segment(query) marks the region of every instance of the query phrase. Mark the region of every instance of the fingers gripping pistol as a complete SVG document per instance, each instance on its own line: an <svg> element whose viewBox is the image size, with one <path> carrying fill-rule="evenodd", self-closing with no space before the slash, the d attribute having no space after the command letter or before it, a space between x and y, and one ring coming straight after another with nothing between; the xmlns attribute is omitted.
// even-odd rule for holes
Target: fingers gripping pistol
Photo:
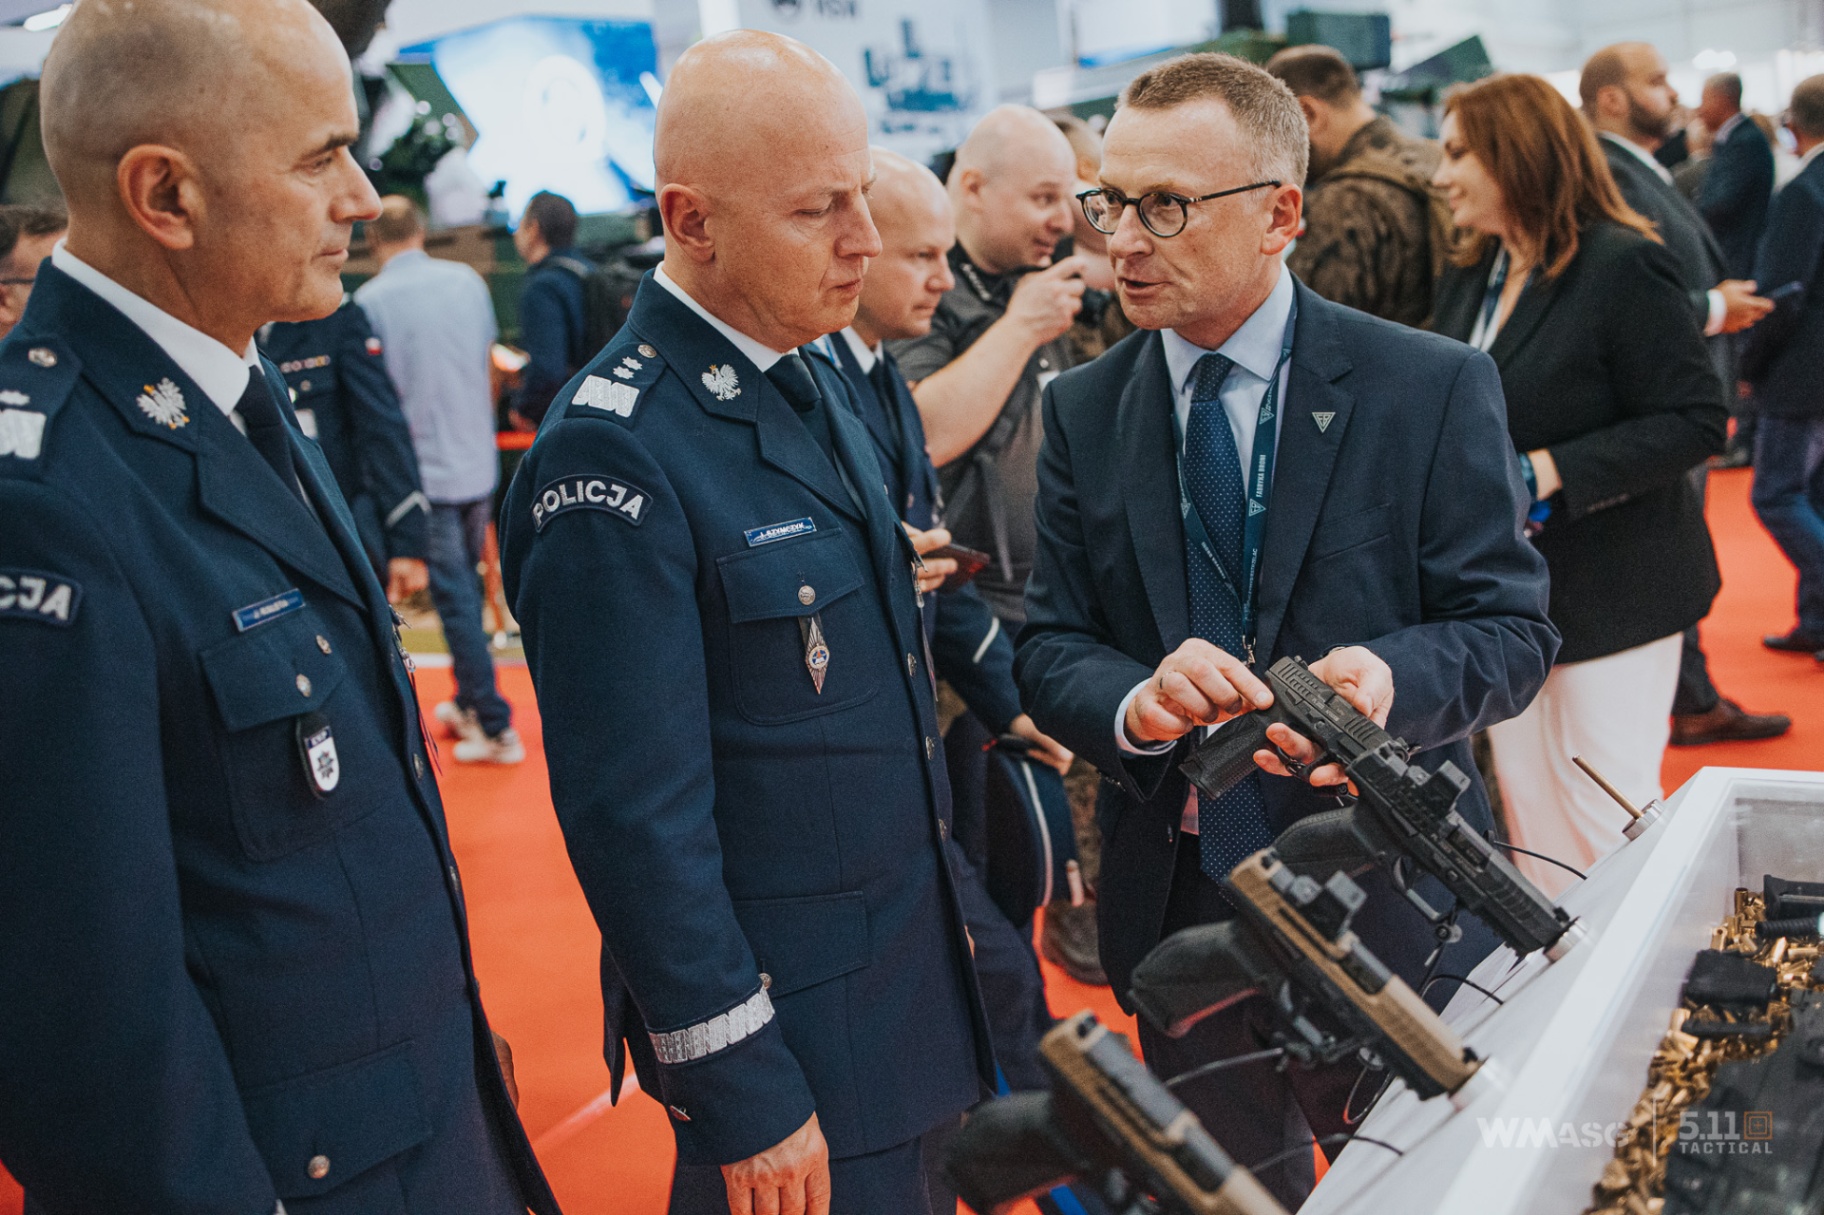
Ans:
<svg viewBox="0 0 1824 1215"><path fill-rule="evenodd" d="M1255 769L1254 752L1278 749L1265 737L1268 726L1282 723L1313 742L1327 762L1338 762L1360 793L1356 806L1303 818L1275 840L1274 851L1294 872L1317 875L1380 864L1388 870L1396 888L1436 926L1446 922L1410 885L1409 865L1436 876L1464 908L1482 918L1519 956L1541 949L1554 961L1583 936L1583 931L1454 810L1456 804L1470 780L1448 760L1430 774L1408 764L1411 749L1358 710L1295 657L1280 658L1264 675L1275 703L1227 722L1194 750L1181 768L1205 797L1218 798Z"/></svg>
<svg viewBox="0 0 1824 1215"><path fill-rule="evenodd" d="M1132 998L1144 1016L1172 1036L1180 1036L1204 1018L1246 998L1263 995L1273 1010L1275 1044L1306 1065L1336 1062L1354 1054L1400 1078L1422 1099L1450 1093L1454 1102L1466 1103L1482 1062L1416 993L1359 942L1349 923L1366 896L1348 876L1338 871L1322 886L1311 876L1297 876L1266 849L1239 863L1226 883L1242 917L1180 931L1153 950L1134 972Z"/></svg>

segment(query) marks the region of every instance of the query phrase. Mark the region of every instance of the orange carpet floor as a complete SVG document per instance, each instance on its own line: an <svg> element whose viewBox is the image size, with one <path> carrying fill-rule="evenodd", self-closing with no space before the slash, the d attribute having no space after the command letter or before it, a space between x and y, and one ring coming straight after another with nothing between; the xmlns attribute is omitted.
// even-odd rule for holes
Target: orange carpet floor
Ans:
<svg viewBox="0 0 1824 1215"><path fill-rule="evenodd" d="M597 982L598 935L571 871L549 801L539 725L527 672L520 666L501 668L503 689L514 702L531 756L515 769L459 768L445 759L441 779L469 903L475 954L485 1000L496 1026L514 1045L526 1125L564 1208L571 1215L662 1215L673 1150L665 1117L656 1103L632 1092L610 1107ZM1793 623L1793 572L1757 524L1747 503L1748 473L1731 471L1712 478L1710 515L1725 573L1725 588L1703 633L1720 689L1752 709L1781 709L1796 719L1790 735L1777 741L1668 752L1665 787L1674 790L1702 766L1824 768L1824 674L1809 657L1774 654L1759 646L1761 633L1783 631ZM1048 992L1055 1013L1093 1007L1110 1023L1130 1029L1107 990L1085 988L1047 966ZM447 670L421 670L418 686L426 708L451 691ZM19 1215L17 1188L0 1172L0 1215Z"/></svg>

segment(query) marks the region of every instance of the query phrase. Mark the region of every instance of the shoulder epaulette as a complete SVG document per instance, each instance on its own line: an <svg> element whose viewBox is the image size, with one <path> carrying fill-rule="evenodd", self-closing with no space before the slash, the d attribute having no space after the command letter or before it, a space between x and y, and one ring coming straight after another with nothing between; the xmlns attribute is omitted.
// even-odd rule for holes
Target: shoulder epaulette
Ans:
<svg viewBox="0 0 1824 1215"><path fill-rule="evenodd" d="M639 405L644 391L656 383L665 366L657 348L631 335L626 335L608 345L587 369L565 406L565 417L612 417L630 421Z"/></svg>
<svg viewBox="0 0 1824 1215"><path fill-rule="evenodd" d="M56 339L22 335L0 344L0 476L32 475L38 469L50 423L71 394L82 369L79 360L65 345Z"/></svg>

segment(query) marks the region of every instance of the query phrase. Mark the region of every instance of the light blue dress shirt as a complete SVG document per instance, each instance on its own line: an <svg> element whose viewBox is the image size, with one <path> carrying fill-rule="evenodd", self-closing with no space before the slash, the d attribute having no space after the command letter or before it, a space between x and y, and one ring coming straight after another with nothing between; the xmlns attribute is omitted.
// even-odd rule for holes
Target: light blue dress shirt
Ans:
<svg viewBox="0 0 1824 1215"><path fill-rule="evenodd" d="M378 275L356 291L355 298L369 316L410 429L426 497L435 504L467 503L490 495L499 477L494 404L490 380L491 346L499 334L491 298L482 276L466 264L433 258L419 249L395 254Z"/></svg>

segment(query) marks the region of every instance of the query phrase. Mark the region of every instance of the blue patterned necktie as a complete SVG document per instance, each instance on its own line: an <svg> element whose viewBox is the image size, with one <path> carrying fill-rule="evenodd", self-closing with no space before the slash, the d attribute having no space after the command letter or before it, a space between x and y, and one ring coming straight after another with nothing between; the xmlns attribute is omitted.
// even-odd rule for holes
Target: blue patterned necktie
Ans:
<svg viewBox="0 0 1824 1215"><path fill-rule="evenodd" d="M1196 365L1189 418L1185 428L1184 487L1223 568L1240 583L1246 500L1241 462L1228 418L1218 395L1234 363L1221 354L1205 354ZM1199 794L1200 869L1210 878L1220 882L1243 859L1271 843L1259 773L1253 773L1215 802ZM1185 547L1192 633L1232 655L1244 655L1240 601L1185 528Z"/></svg>

